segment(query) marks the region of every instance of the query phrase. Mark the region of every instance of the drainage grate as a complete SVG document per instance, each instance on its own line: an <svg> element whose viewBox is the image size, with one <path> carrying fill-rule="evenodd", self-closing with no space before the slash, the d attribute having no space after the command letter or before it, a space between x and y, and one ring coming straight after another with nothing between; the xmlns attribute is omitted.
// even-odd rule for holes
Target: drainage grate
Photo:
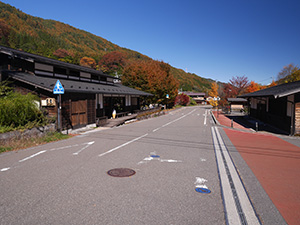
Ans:
<svg viewBox="0 0 300 225"><path fill-rule="evenodd" d="M129 177L135 174L136 172L134 170L127 168L118 168L110 170L106 173L109 175L115 177Z"/></svg>

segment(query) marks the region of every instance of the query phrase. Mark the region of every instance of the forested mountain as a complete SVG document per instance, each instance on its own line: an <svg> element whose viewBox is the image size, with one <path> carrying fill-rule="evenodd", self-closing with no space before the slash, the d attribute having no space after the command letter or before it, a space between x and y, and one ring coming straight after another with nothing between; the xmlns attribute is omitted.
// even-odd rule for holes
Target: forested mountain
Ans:
<svg viewBox="0 0 300 225"><path fill-rule="evenodd" d="M10 5L0 2L0 45L2 45L32 53L37 54L75 64L86 65L96 69L101 69L107 73L113 74L123 73L120 69L122 65L110 60L132 61L141 60L146 61L152 59L138 52L118 46L98 36L92 34L83 30L77 29L69 25L57 21L44 19L26 14ZM208 79L202 78L194 74L184 72L183 70L171 67L170 73L179 81L179 89L186 91L193 91L207 92L210 87L212 80ZM119 54L111 54L106 57L107 54L113 52ZM117 57L126 57L121 59Z"/></svg>

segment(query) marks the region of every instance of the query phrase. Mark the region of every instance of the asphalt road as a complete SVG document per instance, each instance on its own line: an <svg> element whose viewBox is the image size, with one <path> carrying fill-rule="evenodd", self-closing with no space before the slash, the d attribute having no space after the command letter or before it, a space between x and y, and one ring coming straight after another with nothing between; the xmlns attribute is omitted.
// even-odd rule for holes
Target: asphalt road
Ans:
<svg viewBox="0 0 300 225"><path fill-rule="evenodd" d="M245 191L245 185L239 177L236 168L244 172L249 172L241 158L237 156L230 156L225 146L229 141L222 129L216 127L209 113L210 108L200 107L189 107L172 111L167 115L110 129L96 130L65 140L15 152L0 154L0 224L227 224L259 224L263 217L266 224L273 224L278 214L272 203L263 192L257 195L254 191L262 189L252 173L245 178L250 187L251 193ZM117 168L130 168L137 173L129 177L114 177L107 174L108 171ZM265 209L256 208L256 198L259 205L265 198ZM233 164L232 157L236 159L238 163ZM269 209L273 210L268 217Z"/></svg>

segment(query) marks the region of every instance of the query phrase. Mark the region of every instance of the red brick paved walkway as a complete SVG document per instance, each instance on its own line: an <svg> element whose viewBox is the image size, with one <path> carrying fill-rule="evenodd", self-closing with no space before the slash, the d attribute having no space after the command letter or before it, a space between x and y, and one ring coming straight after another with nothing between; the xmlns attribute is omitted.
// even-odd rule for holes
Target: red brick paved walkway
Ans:
<svg viewBox="0 0 300 225"><path fill-rule="evenodd" d="M300 148L272 135L249 133L224 128L225 132L257 178L264 189L288 224L300 224Z"/></svg>
<svg viewBox="0 0 300 225"><path fill-rule="evenodd" d="M225 128L224 130L231 141L255 175L266 192L274 204L288 224L300 224L300 148L283 140L276 136L269 134L263 134L246 132ZM217 119L221 125L230 127L231 122L228 118L221 114ZM236 128L240 128L236 123Z"/></svg>
<svg viewBox="0 0 300 225"><path fill-rule="evenodd" d="M231 127L231 120L224 115L223 113L219 113L216 111L212 111L215 117L221 125L229 127ZM248 130L250 129L244 127L237 123L233 121L233 128Z"/></svg>

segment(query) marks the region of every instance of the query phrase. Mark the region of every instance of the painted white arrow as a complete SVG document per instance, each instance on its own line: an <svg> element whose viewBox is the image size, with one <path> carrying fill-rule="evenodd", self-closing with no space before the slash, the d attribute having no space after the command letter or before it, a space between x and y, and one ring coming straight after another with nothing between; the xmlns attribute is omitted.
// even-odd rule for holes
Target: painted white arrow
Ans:
<svg viewBox="0 0 300 225"><path fill-rule="evenodd" d="M87 145L85 146L78 151L74 153L73 154L73 155L77 155L84 150L93 144L94 144L95 141L91 141L93 142L84 143Z"/></svg>

